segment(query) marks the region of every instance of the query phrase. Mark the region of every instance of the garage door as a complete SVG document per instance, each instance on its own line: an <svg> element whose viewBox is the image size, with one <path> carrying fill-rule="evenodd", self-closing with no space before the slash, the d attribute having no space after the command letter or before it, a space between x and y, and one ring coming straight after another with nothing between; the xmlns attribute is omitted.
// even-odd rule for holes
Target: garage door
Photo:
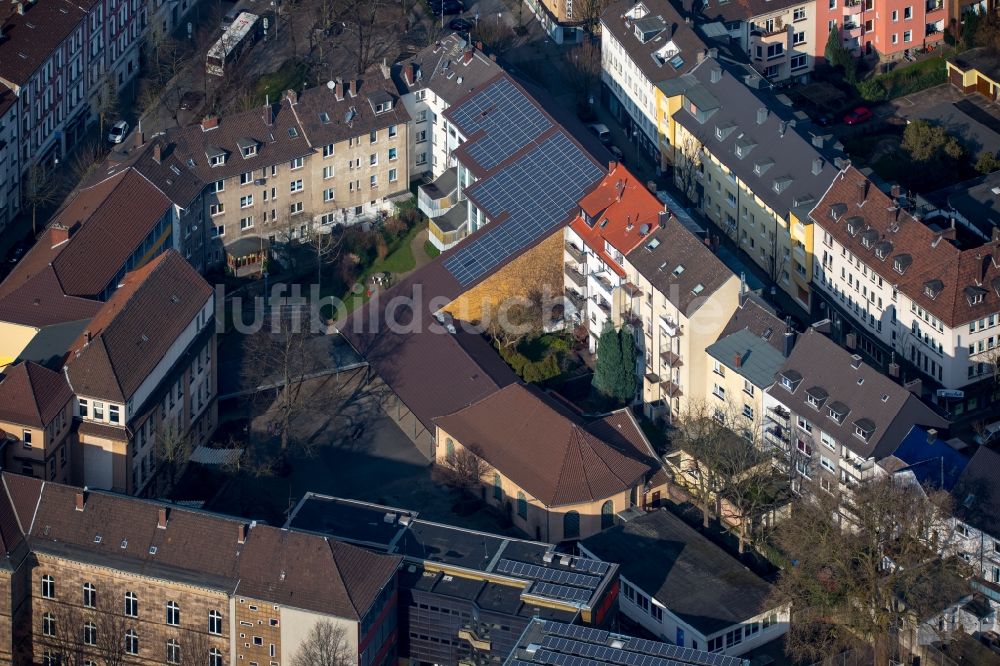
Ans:
<svg viewBox="0 0 1000 666"><path fill-rule="evenodd" d="M952 85L961 89L963 88L963 76L961 72L954 69L950 69L950 73L949 78Z"/></svg>
<svg viewBox="0 0 1000 666"><path fill-rule="evenodd" d="M990 81L985 78L980 76L977 79L977 84L976 91L988 98L992 99L992 94Z"/></svg>

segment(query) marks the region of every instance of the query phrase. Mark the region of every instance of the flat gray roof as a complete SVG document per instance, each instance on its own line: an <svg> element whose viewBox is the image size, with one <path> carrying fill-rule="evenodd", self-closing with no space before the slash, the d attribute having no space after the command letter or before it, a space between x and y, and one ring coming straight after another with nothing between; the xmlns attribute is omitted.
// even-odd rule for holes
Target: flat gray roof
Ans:
<svg viewBox="0 0 1000 666"><path fill-rule="evenodd" d="M773 347L770 342L746 329L744 329L720 339L706 349L707 353L725 366L748 380L759 388L764 388L773 383L774 377L785 361L783 354ZM737 367L737 356L741 364Z"/></svg>

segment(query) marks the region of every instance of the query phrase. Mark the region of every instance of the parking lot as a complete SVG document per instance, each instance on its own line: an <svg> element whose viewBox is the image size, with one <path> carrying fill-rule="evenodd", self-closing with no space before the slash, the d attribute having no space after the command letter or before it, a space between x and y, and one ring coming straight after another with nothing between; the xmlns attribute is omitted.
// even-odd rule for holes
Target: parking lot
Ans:
<svg viewBox="0 0 1000 666"><path fill-rule="evenodd" d="M979 94L965 95L950 84L944 84L895 100L886 105L893 113L907 120L922 119L932 121L942 126L961 141L973 155L985 150L997 153L1000 149L1000 103L988 100Z"/></svg>

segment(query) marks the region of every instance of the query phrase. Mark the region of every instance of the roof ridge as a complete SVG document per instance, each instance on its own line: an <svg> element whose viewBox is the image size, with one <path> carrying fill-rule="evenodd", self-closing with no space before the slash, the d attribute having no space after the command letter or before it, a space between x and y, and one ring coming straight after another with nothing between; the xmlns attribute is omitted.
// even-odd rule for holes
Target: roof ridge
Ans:
<svg viewBox="0 0 1000 666"><path fill-rule="evenodd" d="M335 540L331 540L328 536L323 536L330 558L338 580L356 614L360 618L363 611L368 609L359 609L358 604L353 595L350 587L345 579L336 555L334 552L334 544Z"/></svg>
<svg viewBox="0 0 1000 666"><path fill-rule="evenodd" d="M564 473L567 467L571 451L574 450L579 454L579 444L575 447L572 446L572 440L575 434L576 426L574 423L570 433L570 437L566 445L562 458L562 462L557 477L557 481L549 504L555 507L555 502L559 496L565 474ZM584 467L584 472L582 475L583 480L586 485L589 496L593 498L593 491L591 487L589 478ZM578 455L582 464L582 455Z"/></svg>
<svg viewBox="0 0 1000 666"><path fill-rule="evenodd" d="M7 500L11 505L14 515L15 520L23 536L26 534L25 530L17 511L13 509L14 505L13 498L11 497L7 482L6 476L2 476L2 483Z"/></svg>

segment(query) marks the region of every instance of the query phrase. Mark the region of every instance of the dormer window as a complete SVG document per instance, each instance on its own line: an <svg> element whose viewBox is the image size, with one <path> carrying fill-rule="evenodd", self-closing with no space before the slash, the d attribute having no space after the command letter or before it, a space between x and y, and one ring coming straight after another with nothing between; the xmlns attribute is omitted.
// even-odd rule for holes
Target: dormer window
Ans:
<svg viewBox="0 0 1000 666"><path fill-rule="evenodd" d="M392 101L384 101L386 102L376 103L374 109L376 114L386 112L392 109Z"/></svg>
<svg viewBox="0 0 1000 666"><path fill-rule="evenodd" d="M835 221L839 221L839 220L847 211L847 205L843 203L836 203L831 206L830 211L831 216Z"/></svg>
<svg viewBox="0 0 1000 666"><path fill-rule="evenodd" d="M875 254L878 259L884 261L892 249L892 243L887 240L883 240L875 245Z"/></svg>
<svg viewBox="0 0 1000 666"><path fill-rule="evenodd" d="M781 374L780 382L783 387L793 394L802 379L802 375L798 372L794 370L787 370Z"/></svg>
<svg viewBox="0 0 1000 666"><path fill-rule="evenodd" d="M855 435L863 440L867 442L873 434L875 429L875 424L871 419L865 418L861 418L854 423L855 427Z"/></svg>
<svg viewBox="0 0 1000 666"><path fill-rule="evenodd" d="M248 158L257 155L257 145L251 145L249 146L245 146L240 149L244 158Z"/></svg>
<svg viewBox="0 0 1000 666"><path fill-rule="evenodd" d="M835 401L829 405L828 416L838 424L842 424L850 410L843 402Z"/></svg>
<svg viewBox="0 0 1000 666"><path fill-rule="evenodd" d="M221 166L225 164L225 155L218 155L209 158L210 165L213 167Z"/></svg>
<svg viewBox="0 0 1000 666"><path fill-rule="evenodd" d="M211 167L215 167L224 165L226 161L226 151L215 146L207 146L205 150L206 157Z"/></svg>
<svg viewBox="0 0 1000 666"><path fill-rule="evenodd" d="M867 249L871 249L874 245L878 237L878 232L872 229L869 229L862 234L861 241L863 246Z"/></svg>
<svg viewBox="0 0 1000 666"><path fill-rule="evenodd" d="M940 294L944 287L943 282L937 278L924 283L923 288L924 295L934 300Z"/></svg>
<svg viewBox="0 0 1000 666"><path fill-rule="evenodd" d="M773 186L773 190L777 193L781 193L792 183L792 179L789 177L786 177L775 180Z"/></svg>
<svg viewBox="0 0 1000 666"><path fill-rule="evenodd" d="M847 220L847 225L846 225L848 233L853 237L856 236L860 232L863 225L863 221L862 218L856 216Z"/></svg>
<svg viewBox="0 0 1000 666"><path fill-rule="evenodd" d="M809 405L818 411L824 404L828 397L828 393L823 388L815 386L808 389L806 393L806 400Z"/></svg>
<svg viewBox="0 0 1000 666"><path fill-rule="evenodd" d="M970 306L974 306L983 302L986 292L986 290L980 287L974 286L969 286L964 289L966 298Z"/></svg>
<svg viewBox="0 0 1000 666"><path fill-rule="evenodd" d="M904 274L912 262L912 257L908 254L901 254L894 257L893 268L899 274Z"/></svg>

